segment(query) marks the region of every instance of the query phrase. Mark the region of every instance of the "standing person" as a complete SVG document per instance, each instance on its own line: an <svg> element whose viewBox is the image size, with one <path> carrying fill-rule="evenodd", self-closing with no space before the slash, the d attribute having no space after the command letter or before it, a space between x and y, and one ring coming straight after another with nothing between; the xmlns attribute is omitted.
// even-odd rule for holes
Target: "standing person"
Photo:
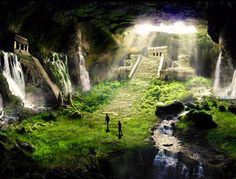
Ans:
<svg viewBox="0 0 236 179"><path fill-rule="evenodd" d="M105 119L107 126L106 132L109 132L109 124L110 118L107 112L105 118Z"/></svg>
<svg viewBox="0 0 236 179"><path fill-rule="evenodd" d="M118 132L119 140L123 134L122 133L122 126L120 121L118 121Z"/></svg>

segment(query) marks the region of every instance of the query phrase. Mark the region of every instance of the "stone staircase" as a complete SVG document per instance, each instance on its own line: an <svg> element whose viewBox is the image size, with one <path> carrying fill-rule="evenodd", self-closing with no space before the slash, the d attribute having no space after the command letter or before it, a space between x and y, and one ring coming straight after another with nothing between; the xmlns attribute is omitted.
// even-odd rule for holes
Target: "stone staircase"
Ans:
<svg viewBox="0 0 236 179"><path fill-rule="evenodd" d="M135 74L133 76L134 79L137 78L152 79L157 77L157 72L159 61L157 59L153 58L148 58L143 56L140 58L142 58L140 63L136 70Z"/></svg>
<svg viewBox="0 0 236 179"><path fill-rule="evenodd" d="M134 110L142 98L151 80L157 77L157 71L159 63L158 59L153 58L149 58L142 56L139 64L135 70L134 73L129 82L129 84L123 87L117 91L117 94L109 105L103 107L100 112L103 116L106 113L108 113L114 117L119 115L120 119L127 118L136 115L137 110ZM139 58L137 55L137 59Z"/></svg>

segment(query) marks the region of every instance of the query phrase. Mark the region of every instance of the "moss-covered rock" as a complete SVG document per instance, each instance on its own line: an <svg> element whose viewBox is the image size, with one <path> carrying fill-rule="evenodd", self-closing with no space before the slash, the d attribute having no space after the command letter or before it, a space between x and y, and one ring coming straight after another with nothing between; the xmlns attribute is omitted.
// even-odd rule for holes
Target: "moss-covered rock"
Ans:
<svg viewBox="0 0 236 179"><path fill-rule="evenodd" d="M11 92L10 92L8 84L6 79L2 73L0 73L0 85L1 83L0 88L0 94L2 95L3 101L9 101L11 97Z"/></svg>
<svg viewBox="0 0 236 179"><path fill-rule="evenodd" d="M207 129L216 128L217 126L217 124L213 121L212 117L213 116L205 112L201 111L195 111L193 110L191 111L184 117L186 121L190 121L192 125L192 127L194 127L202 129Z"/></svg>
<svg viewBox="0 0 236 179"><path fill-rule="evenodd" d="M179 114L184 111L185 108L183 103L180 101L176 101L173 103L168 105L162 106L158 106L157 105L156 110L155 112L156 116L160 116L163 117L161 116L175 115Z"/></svg>

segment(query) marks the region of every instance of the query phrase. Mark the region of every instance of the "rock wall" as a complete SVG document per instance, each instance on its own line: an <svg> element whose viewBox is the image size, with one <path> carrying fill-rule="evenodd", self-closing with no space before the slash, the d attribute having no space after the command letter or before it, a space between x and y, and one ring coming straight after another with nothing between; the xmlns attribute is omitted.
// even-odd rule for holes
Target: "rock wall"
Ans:
<svg viewBox="0 0 236 179"><path fill-rule="evenodd" d="M208 32L211 37L213 41L220 44L220 50L224 52L222 56L227 58L231 58L234 67L236 67L236 27L235 17L236 13L236 3L232 1L225 2L221 1L219 2L209 2L209 5L207 9L207 13L208 17L207 16L208 22Z"/></svg>

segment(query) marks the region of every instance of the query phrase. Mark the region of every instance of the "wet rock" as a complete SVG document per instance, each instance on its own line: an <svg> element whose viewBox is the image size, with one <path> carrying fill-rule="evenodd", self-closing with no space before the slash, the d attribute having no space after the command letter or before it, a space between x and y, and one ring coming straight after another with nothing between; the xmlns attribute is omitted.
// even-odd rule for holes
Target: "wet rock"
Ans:
<svg viewBox="0 0 236 179"><path fill-rule="evenodd" d="M196 105L193 103L188 102L190 103L185 103L185 110L188 111L192 109L195 109Z"/></svg>
<svg viewBox="0 0 236 179"><path fill-rule="evenodd" d="M234 114L236 114L236 106L229 106L228 109L228 111Z"/></svg>
<svg viewBox="0 0 236 179"><path fill-rule="evenodd" d="M220 112L226 112L226 107L222 105L220 105L218 109L219 109Z"/></svg>
<svg viewBox="0 0 236 179"><path fill-rule="evenodd" d="M175 115L179 114L184 111L185 108L183 103L181 101L177 101L173 103L168 105L162 106L157 106L156 109L155 113L157 117L158 116L161 117L166 116Z"/></svg>
<svg viewBox="0 0 236 179"><path fill-rule="evenodd" d="M22 134L26 133L26 131L25 127L19 127L16 131L17 133Z"/></svg>
<svg viewBox="0 0 236 179"><path fill-rule="evenodd" d="M217 126L217 125L213 120L211 115L207 113L200 111L191 111L186 115L187 119L188 120L189 120L193 122L194 127L205 129L207 129L216 128Z"/></svg>
<svg viewBox="0 0 236 179"><path fill-rule="evenodd" d="M21 149L28 152L32 152L36 149L33 147L34 146L26 142L23 142L17 141L16 145Z"/></svg>

